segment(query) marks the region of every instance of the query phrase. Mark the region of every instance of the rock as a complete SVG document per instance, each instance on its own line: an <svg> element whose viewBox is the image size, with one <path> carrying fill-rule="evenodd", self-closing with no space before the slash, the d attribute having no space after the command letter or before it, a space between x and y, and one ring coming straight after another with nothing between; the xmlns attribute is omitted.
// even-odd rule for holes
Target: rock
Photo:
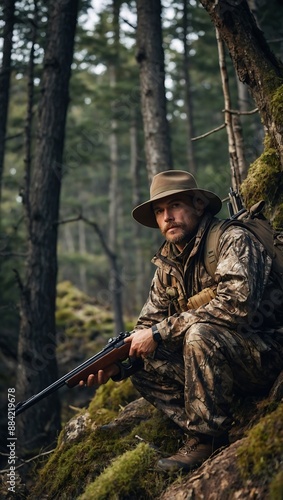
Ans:
<svg viewBox="0 0 283 500"><path fill-rule="evenodd" d="M66 424L62 432L61 436L60 447L64 446L68 442L76 440L90 425L91 421L89 413L85 412L74 417Z"/></svg>

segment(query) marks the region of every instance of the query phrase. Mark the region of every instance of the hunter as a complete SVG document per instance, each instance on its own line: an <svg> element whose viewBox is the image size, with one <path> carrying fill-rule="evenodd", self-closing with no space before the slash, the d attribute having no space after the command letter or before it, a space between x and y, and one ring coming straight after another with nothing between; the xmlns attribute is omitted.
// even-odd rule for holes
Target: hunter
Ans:
<svg viewBox="0 0 283 500"><path fill-rule="evenodd" d="M143 225L160 230L165 240L153 259L156 269L151 285L148 298L140 313L135 329L125 341L130 342L130 356L136 359L136 372L132 374L132 381L142 396L169 417L183 430L185 438L183 445L175 455L159 460L158 467L166 472L189 471L203 463L213 452L228 443L228 434L233 421L232 407L235 394L261 394L269 390L283 368L282 296L272 295L271 260L264 248L247 229L231 225L221 236L219 242L219 256L214 276L209 275L205 265L204 248L207 233L215 215L221 210L222 203L219 197L210 191L198 188L194 178L189 172L178 170L168 170L154 176L150 190L150 199L135 208L132 213L135 220ZM117 366L88 377L87 386L104 383L111 377L115 380L122 379L124 375ZM273 313L264 315L266 308Z"/></svg>

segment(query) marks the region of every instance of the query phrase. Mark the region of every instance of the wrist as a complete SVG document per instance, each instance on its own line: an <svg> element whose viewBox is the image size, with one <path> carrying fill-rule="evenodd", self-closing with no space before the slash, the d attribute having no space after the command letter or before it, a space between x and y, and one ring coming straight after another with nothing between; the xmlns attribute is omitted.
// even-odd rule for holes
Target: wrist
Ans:
<svg viewBox="0 0 283 500"><path fill-rule="evenodd" d="M153 340L157 343L160 343L162 340L161 334L160 334L156 325L154 325L151 327Z"/></svg>

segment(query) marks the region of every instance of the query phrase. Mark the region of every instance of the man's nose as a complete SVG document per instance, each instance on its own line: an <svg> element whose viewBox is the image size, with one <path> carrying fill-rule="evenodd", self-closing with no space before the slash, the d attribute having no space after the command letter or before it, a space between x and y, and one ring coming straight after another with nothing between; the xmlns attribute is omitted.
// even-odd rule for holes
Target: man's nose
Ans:
<svg viewBox="0 0 283 500"><path fill-rule="evenodd" d="M174 219L174 217L172 211L169 209L164 209L164 221L166 222Z"/></svg>

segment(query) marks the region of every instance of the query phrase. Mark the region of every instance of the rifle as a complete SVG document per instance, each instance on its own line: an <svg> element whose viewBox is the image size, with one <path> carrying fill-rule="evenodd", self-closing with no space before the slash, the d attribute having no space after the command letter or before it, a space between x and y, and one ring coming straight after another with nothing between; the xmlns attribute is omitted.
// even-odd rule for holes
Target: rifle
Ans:
<svg viewBox="0 0 283 500"><path fill-rule="evenodd" d="M240 194L236 191L231 188L230 189L228 195L228 205L227 203L229 215L231 219L238 218L242 213L246 212L246 210L243 204Z"/></svg>
<svg viewBox="0 0 283 500"><path fill-rule="evenodd" d="M123 368L129 370L132 366L131 360L128 357L130 347L130 343L125 343L123 340L131 334L128 332L121 332L117 337L111 338L102 350L60 378L37 394L24 401L17 403L15 409L15 415L18 415L30 407L57 390L66 384L70 388L72 388L79 384L80 380L86 380L90 374L96 374L99 370L104 369L114 364L121 364L123 361Z"/></svg>

